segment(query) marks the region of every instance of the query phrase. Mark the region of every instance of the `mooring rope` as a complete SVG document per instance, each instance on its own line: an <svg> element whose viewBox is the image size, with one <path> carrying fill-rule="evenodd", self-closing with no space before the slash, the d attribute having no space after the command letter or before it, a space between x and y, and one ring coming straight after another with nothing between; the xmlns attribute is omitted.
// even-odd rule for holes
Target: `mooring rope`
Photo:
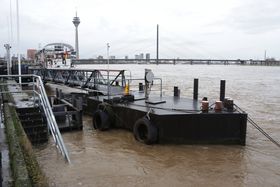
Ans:
<svg viewBox="0 0 280 187"><path fill-rule="evenodd" d="M255 122L248 116L247 115L247 119L250 124L251 124L258 130L273 143L279 148L280 148L280 143L275 140L267 133ZM240 107L235 104L234 104L237 109L238 109L240 113L243 112L241 113L245 113L245 111L243 111Z"/></svg>

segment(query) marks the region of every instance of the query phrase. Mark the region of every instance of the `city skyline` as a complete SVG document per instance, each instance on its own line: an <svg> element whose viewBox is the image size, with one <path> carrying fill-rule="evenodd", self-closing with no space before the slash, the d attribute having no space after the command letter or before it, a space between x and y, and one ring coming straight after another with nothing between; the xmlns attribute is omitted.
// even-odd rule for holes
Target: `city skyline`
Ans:
<svg viewBox="0 0 280 187"><path fill-rule="evenodd" d="M21 54L26 54L26 50L30 48L39 48L53 42L64 42L75 46L75 28L72 22L76 9L82 22L79 27L80 58L95 58L100 55L106 56L106 43L110 43L110 55L122 58L126 56L133 58L135 54L150 53L153 59L156 54L156 24L159 24L160 42L159 53L161 58L188 58L243 59L264 59L265 49L267 57L280 58L280 50L279 37L280 25L279 21L280 15L277 10L280 4L278 1L250 0L245 2L240 0L230 0L224 1L218 0L208 1L202 0L196 1L190 0L186 1L176 0L171 2L154 0L130 1L126 0L114 1L68 1L62 0L58 2L53 0L45 1L27 0L19 3L20 19ZM0 31L0 45L11 43L10 10L10 0L3 0L0 10L4 14L0 19L1 26ZM16 29L15 24L15 0L12 0L13 31L12 54L15 54ZM6 53L3 45L0 49L0 57Z"/></svg>

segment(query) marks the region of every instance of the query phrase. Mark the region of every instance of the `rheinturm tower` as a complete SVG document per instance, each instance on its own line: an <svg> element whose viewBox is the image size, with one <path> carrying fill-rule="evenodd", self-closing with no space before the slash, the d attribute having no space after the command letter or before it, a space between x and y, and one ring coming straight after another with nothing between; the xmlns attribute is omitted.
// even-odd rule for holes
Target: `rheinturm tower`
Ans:
<svg viewBox="0 0 280 187"><path fill-rule="evenodd" d="M79 50L78 35L78 27L80 23L80 20L78 16L77 18L77 13L76 11L76 15L73 19L73 21L72 21L75 27L75 45L76 55L76 59L79 59Z"/></svg>

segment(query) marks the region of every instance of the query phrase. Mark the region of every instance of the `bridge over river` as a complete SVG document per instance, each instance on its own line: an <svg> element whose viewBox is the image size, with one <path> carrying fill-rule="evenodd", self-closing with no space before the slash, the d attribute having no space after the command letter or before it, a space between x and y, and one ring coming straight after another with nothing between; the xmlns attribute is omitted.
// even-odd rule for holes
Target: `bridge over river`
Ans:
<svg viewBox="0 0 280 187"><path fill-rule="evenodd" d="M238 60L224 59L157 59L110 59L110 64L188 64L192 65L201 64L205 64L210 65L210 64L231 65L257 65L274 66L278 66L280 65L280 61L278 60L255 60L251 59L247 60L237 59ZM77 60L73 60L73 64L107 64L109 60L105 59L81 59Z"/></svg>

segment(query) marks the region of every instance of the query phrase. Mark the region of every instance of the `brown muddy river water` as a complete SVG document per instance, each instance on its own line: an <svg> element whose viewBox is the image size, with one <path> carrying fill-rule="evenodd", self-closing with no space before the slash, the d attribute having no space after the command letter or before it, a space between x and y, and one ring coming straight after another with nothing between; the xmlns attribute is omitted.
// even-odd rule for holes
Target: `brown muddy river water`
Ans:
<svg viewBox="0 0 280 187"><path fill-rule="evenodd" d="M65 163L61 155L57 152L51 137L48 144L35 149L39 162L47 176L51 186L121 186L242 186L280 186L280 149L273 144L249 123L247 129L247 146L199 145L179 145L169 144L148 146L135 141L132 133L124 130L112 130L105 132L100 132L93 129L91 116L84 116L84 129L80 131L62 133L64 140L70 154L71 164ZM165 95L172 95L173 86L179 86L182 97L192 97L193 78L199 78L199 99L205 96L214 102L219 96L220 79L226 79L226 96L233 98L236 104L249 113L253 120L259 124L263 129L279 142L280 134L280 67L243 66L199 65L110 65L110 69L127 69L131 71L133 78L143 78L145 68L152 69L156 77L161 77L163 81L163 90ZM61 86L48 85L47 88L51 94L54 87L65 88ZM107 67L102 65L90 66L95 69ZM84 68L89 68L89 66L78 66Z"/></svg>

